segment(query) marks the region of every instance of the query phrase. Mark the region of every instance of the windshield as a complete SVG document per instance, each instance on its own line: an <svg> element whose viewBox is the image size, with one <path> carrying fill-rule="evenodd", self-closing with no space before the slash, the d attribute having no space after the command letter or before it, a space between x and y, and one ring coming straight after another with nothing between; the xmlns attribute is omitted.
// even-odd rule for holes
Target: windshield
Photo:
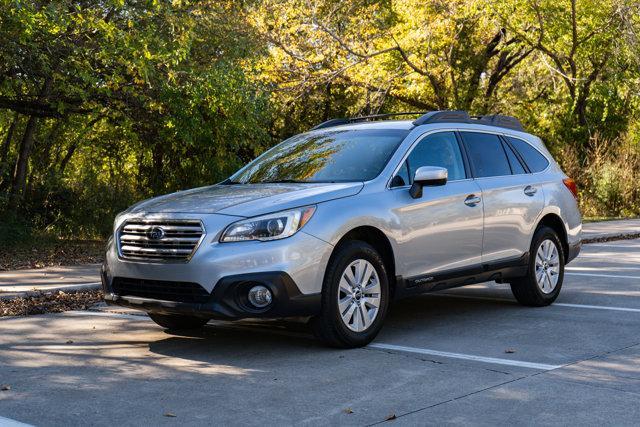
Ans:
<svg viewBox="0 0 640 427"><path fill-rule="evenodd" d="M285 141L268 151L231 177L227 182L232 183L304 182L335 182L366 181L375 178L382 170L399 145L409 132L408 130L392 129L380 129L352 130L335 130L297 135Z"/></svg>

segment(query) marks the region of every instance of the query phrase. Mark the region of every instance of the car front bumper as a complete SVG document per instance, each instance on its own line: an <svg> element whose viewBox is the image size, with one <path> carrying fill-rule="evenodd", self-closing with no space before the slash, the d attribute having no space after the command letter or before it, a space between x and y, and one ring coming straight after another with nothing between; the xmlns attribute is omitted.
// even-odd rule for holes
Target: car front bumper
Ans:
<svg viewBox="0 0 640 427"><path fill-rule="evenodd" d="M286 239L263 242L256 241L225 243L218 243L219 234L234 218L213 214L199 217L205 228L204 239L188 262L163 262L128 260L119 255L115 236L108 246L101 276L106 303L125 306L151 312L195 315L204 317L237 319L251 317L266 317L273 318L315 315L320 307L320 296L325 269L333 249L332 245L301 231ZM184 284L198 289L198 298L172 298L170 293L156 295L143 292L125 292L115 285L125 279L129 285L138 282L143 291L151 282L155 290L165 282L174 291ZM259 284L267 287L272 291L273 301L265 310L255 310L246 300L246 294L251 287Z"/></svg>
<svg viewBox="0 0 640 427"><path fill-rule="evenodd" d="M191 315L201 317L223 319L262 318L280 318L298 316L311 316L319 313L321 297L321 293L307 294L302 294L289 275L284 272L269 272L246 274L226 277L220 280L206 300L202 302L187 302L173 301L129 295L120 295L112 289L113 280L105 273L103 268L102 280L105 302L110 305L118 305L154 313ZM263 309L257 309L251 306L247 299L247 293L250 288L258 284L265 286L270 290L273 296L273 303Z"/></svg>

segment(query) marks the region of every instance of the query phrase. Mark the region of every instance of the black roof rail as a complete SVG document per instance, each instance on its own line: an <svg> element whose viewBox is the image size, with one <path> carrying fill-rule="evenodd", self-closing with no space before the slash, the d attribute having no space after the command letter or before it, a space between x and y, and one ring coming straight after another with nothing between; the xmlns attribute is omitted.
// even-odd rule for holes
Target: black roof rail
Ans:
<svg viewBox="0 0 640 427"><path fill-rule="evenodd" d="M470 123L471 119L469 115L466 111L456 110L443 110L441 111L432 111L425 114L420 117L413 122L414 126L418 126L431 123Z"/></svg>
<svg viewBox="0 0 640 427"><path fill-rule="evenodd" d="M455 123L478 124L506 128L518 131L525 132L524 128L517 118L510 116L495 114L496 115L470 116L466 111L456 110L440 110L442 111L418 112L390 113L355 117L351 118L338 118L329 120L319 124L311 129L314 130L359 122L376 120L395 116L418 115L422 115L412 123L415 126L436 123Z"/></svg>
<svg viewBox="0 0 640 427"><path fill-rule="evenodd" d="M390 113L361 116L350 118L341 118L331 119L327 121L321 123L312 128L311 130L314 130L331 127L352 123L364 121L371 121L391 117L397 116L414 115L421 115L426 113L421 111L422 112L412 112Z"/></svg>
<svg viewBox="0 0 640 427"><path fill-rule="evenodd" d="M477 122L487 125L492 126L507 128L523 132L525 131L521 123L517 118L510 116L496 114L494 115L489 115L479 116L476 118Z"/></svg>
<svg viewBox="0 0 640 427"><path fill-rule="evenodd" d="M315 130L325 128L347 124L351 123L351 120L346 118L334 118L336 119L331 119L321 123L313 127L311 130Z"/></svg>

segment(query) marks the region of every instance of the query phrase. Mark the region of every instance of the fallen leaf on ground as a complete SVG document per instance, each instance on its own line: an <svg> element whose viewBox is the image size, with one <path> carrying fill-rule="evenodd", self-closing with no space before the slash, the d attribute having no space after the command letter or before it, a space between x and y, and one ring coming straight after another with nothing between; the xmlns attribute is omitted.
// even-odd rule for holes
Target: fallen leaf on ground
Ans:
<svg viewBox="0 0 640 427"><path fill-rule="evenodd" d="M352 414L353 412L354 411L350 408L347 408L342 411L347 414Z"/></svg>
<svg viewBox="0 0 640 427"><path fill-rule="evenodd" d="M73 310L85 309L102 300L102 291L97 290L93 291L63 292L38 292L26 297L20 297L8 299L0 299L0 317L5 316L22 316L49 313L55 313Z"/></svg>

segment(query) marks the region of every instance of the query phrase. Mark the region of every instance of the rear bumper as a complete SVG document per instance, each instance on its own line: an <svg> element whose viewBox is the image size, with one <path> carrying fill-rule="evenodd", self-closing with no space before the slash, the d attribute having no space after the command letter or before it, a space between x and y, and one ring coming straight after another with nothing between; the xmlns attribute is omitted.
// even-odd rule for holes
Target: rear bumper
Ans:
<svg viewBox="0 0 640 427"><path fill-rule="evenodd" d="M569 245L568 252L566 260L566 263L569 263L579 255L581 248L581 243L580 241L572 245Z"/></svg>
<svg viewBox="0 0 640 427"><path fill-rule="evenodd" d="M191 315L201 317L220 319L265 318L279 318L301 316L311 316L320 312L321 294L302 294L290 276L284 272L274 272L252 273L229 276L220 279L210 294L201 302L178 302L146 297L141 293L137 295L120 295L114 287L114 278L110 277L107 271L103 266L102 277L102 284L104 292L104 299L107 304L127 307L154 313ZM247 298L248 289L258 284L265 286L272 292L273 302L267 307L263 309L252 307Z"/></svg>

